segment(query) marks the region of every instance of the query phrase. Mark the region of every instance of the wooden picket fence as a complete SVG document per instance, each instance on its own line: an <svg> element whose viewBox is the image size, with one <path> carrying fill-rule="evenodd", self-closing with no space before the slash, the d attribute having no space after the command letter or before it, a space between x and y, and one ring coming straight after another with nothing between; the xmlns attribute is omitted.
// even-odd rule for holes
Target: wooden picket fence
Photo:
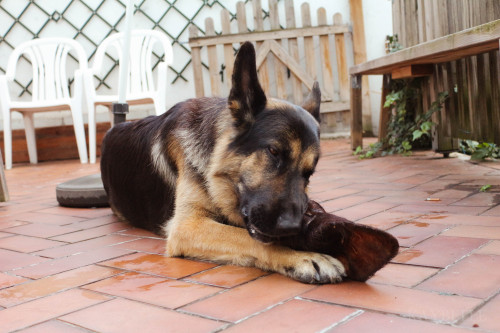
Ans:
<svg viewBox="0 0 500 333"><path fill-rule="evenodd" d="M350 27L344 23L340 13L333 15L333 24L328 24L326 9L320 7L317 11L317 26L312 26L309 4L304 2L301 6L301 27L296 22L293 0L285 0L284 5L286 22L280 22L280 18L277 0L269 0L269 29L265 29L264 18L260 0L252 0L254 22L252 32L247 24L245 3L237 2L236 24L232 24L228 10L222 10L220 14L222 31L220 35L216 35L212 17L205 20L205 36L199 37L197 27L191 25L189 44L192 51L192 62L196 96L227 96L230 86L235 52L241 43L248 41L255 42L257 65L260 83L268 96L284 99L299 105L312 88L315 80L319 81L322 93L321 124L322 136L335 136L348 134L350 130L349 103L349 80L348 69L353 63L352 36ZM204 75L204 63L208 66L208 80ZM231 31L232 26L238 31Z"/></svg>

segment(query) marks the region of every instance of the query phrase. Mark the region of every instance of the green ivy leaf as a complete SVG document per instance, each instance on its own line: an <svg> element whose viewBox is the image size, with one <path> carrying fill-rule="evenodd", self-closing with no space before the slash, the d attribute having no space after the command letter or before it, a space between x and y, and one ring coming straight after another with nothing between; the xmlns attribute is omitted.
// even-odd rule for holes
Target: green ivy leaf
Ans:
<svg viewBox="0 0 500 333"><path fill-rule="evenodd" d="M490 185L485 185L481 187L479 191L481 192L485 192L489 190L489 188L490 190L492 186Z"/></svg>
<svg viewBox="0 0 500 333"><path fill-rule="evenodd" d="M432 122L427 121L423 123L422 124L420 127L423 132L427 132L431 130L432 124Z"/></svg>
<svg viewBox="0 0 500 333"><path fill-rule="evenodd" d="M424 134L423 132L419 130L415 130L414 132L413 130L413 136L412 141L414 141L418 139Z"/></svg>

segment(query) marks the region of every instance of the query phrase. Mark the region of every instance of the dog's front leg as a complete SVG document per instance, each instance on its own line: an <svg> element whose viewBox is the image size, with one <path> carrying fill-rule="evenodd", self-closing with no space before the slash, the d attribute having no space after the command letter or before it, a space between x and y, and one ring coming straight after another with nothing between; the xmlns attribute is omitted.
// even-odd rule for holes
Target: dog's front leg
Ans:
<svg viewBox="0 0 500 333"><path fill-rule="evenodd" d="M246 229L219 223L201 214L194 213L189 216L176 216L169 223L167 243L167 256L183 256L202 259L243 266L255 266L267 271L274 271L305 283L328 283L339 282L345 274L345 269L341 262L330 256L312 252L296 251L286 247L274 245L267 245L251 238Z"/></svg>

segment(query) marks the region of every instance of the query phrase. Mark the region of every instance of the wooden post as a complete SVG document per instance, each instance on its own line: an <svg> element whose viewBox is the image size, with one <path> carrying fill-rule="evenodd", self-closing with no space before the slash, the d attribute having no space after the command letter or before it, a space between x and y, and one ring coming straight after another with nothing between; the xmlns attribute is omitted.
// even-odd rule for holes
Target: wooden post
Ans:
<svg viewBox="0 0 500 333"><path fill-rule="evenodd" d="M366 44L363 13L362 0L349 0L351 16L351 20L353 25L353 39L354 61L356 65L367 61L366 51ZM370 103L368 77L364 76L362 79L362 84L364 92L362 97L364 106L363 113L363 128L367 133L372 132L372 127Z"/></svg>
<svg viewBox="0 0 500 333"><path fill-rule="evenodd" d="M388 123L390 119L391 108L384 107L387 95L390 93L390 84L391 76L388 74L384 74L383 77L382 93L381 100L380 115L379 122L379 126L378 141L381 142L387 136L388 128L387 130Z"/></svg>
<svg viewBox="0 0 500 333"><path fill-rule="evenodd" d="M362 92L361 75L351 75L351 101L350 99L351 107L351 147L354 151L358 146L362 146L363 119L362 118Z"/></svg>
<svg viewBox="0 0 500 333"><path fill-rule="evenodd" d="M258 70L259 81L266 95L268 95L270 90L269 79L269 72L267 66L267 62L265 59L264 61ZM261 0L253 0L254 21L254 25L255 31L262 31L264 30L262 13ZM262 42L256 42L256 49L257 53L262 43Z"/></svg>

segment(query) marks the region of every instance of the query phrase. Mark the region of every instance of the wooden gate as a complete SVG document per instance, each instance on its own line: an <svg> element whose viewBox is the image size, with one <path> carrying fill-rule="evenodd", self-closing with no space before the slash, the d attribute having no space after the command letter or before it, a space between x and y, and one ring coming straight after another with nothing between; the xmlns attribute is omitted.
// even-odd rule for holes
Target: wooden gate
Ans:
<svg viewBox="0 0 500 333"><path fill-rule="evenodd" d="M192 51L192 62L196 96L227 96L229 92L235 52L241 43L248 41L254 42L256 46L257 67L261 84L267 95L286 100L300 105L311 89L315 80L319 81L322 93L321 118L321 131L323 137L348 135L350 130L349 104L349 82L348 69L353 63L352 36L349 26L342 22L342 16L338 13L333 16L333 25L328 24L326 9L320 7L317 11L317 26L311 26L311 15L308 2L301 5L302 26L297 28L293 0L285 0L284 4L286 23L284 29L280 21L277 0L269 0L269 29L264 29L264 17L260 0L254 0L252 4L254 21L253 31L249 32L245 4L238 1L236 18L237 32L231 31L231 19L228 10L221 10L221 20L222 34L216 35L212 17L205 20L205 37L198 37L198 27L191 25L189 44ZM208 67L209 80L203 75L204 67Z"/></svg>

